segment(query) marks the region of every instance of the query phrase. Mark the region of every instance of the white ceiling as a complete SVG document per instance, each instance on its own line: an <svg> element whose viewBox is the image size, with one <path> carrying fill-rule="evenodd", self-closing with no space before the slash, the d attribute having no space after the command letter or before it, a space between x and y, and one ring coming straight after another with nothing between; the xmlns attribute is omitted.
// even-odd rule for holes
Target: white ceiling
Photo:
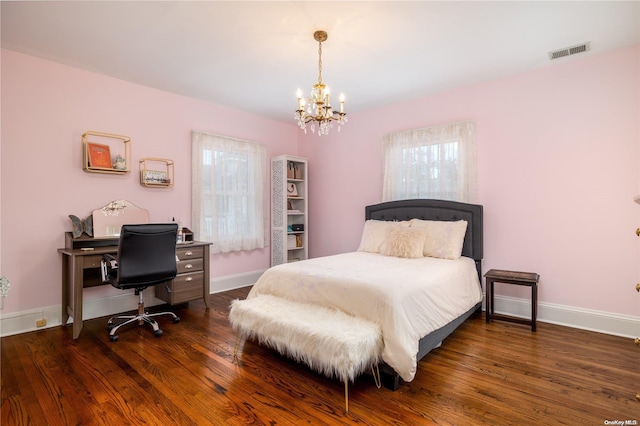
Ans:
<svg viewBox="0 0 640 426"><path fill-rule="evenodd" d="M163 90L236 108L292 123L296 89L300 87L307 95L317 79L318 45L312 34L317 29L327 30L329 38L323 45L323 79L337 95L341 90L347 97L346 112L360 111L486 80L494 79L599 53L640 42L640 1L503 2L373 1L332 2L326 1L194 1L121 2L117 1L1 1L1 31L2 47ZM589 41L592 51L551 62L547 52Z"/></svg>

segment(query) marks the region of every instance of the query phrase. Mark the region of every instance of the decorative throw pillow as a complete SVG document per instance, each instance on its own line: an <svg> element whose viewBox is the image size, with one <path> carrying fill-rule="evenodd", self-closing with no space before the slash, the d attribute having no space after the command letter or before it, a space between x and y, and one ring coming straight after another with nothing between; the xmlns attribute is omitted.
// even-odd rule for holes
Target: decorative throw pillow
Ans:
<svg viewBox="0 0 640 426"><path fill-rule="evenodd" d="M409 228L409 221L399 222L372 220L367 220L365 222L360 244L357 251L361 251L375 253L380 253L385 238L386 230L391 227L402 227Z"/></svg>
<svg viewBox="0 0 640 426"><path fill-rule="evenodd" d="M457 221L436 221L413 219L410 225L413 228L420 228L425 230L426 236L423 254L426 256L447 259L458 259L461 255L467 227L467 222L463 220Z"/></svg>
<svg viewBox="0 0 640 426"><path fill-rule="evenodd" d="M386 229L385 239L382 245L381 254L388 256L392 256L411 259L423 257L423 253L426 234L423 229L417 228L410 228L398 226Z"/></svg>

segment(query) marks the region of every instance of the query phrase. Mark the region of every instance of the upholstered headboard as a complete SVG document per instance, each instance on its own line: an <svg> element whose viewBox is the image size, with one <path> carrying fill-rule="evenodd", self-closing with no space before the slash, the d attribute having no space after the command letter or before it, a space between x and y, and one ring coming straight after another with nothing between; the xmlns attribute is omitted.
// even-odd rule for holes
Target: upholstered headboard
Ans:
<svg viewBox="0 0 640 426"><path fill-rule="evenodd" d="M365 220L403 221L415 218L425 220L452 221L465 220L468 224L461 255L472 258L476 261L479 277L481 273L481 262L483 258L483 206L453 201L426 199L412 199L386 202L365 207Z"/></svg>

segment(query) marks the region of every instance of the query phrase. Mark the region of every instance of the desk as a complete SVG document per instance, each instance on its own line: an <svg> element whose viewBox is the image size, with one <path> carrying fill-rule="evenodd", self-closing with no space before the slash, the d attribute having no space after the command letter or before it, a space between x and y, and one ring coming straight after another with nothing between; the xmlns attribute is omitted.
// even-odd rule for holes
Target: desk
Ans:
<svg viewBox="0 0 640 426"><path fill-rule="evenodd" d="M117 254L117 239L96 239L84 237L73 239L67 236L65 245L68 247L57 249L62 256L62 325L66 325L70 317L74 318L73 325L73 339L78 338L83 326L83 289L89 287L107 285L101 281L100 270L101 260L104 254ZM178 244L176 252L178 259L178 276L171 282L166 285L161 284L157 286L156 296L170 304L184 303L190 300L203 299L206 307L209 308L210 278L210 271L209 262L210 256L209 243L203 242L194 242L187 244ZM81 250L88 247L92 250Z"/></svg>

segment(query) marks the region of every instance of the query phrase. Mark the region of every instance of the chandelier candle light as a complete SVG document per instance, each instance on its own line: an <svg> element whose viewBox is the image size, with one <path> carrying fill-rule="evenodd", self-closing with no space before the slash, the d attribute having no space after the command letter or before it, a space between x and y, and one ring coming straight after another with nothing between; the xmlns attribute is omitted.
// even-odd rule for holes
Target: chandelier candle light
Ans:
<svg viewBox="0 0 640 426"><path fill-rule="evenodd" d="M298 126L306 132L307 123L311 123L311 131L315 132L316 121L318 126L318 135L327 135L334 122L338 122L338 131L340 131L340 126L346 124L347 120L344 110L345 95L342 92L339 98L340 102L340 111L333 111L331 105L330 88L322 82L322 42L326 41L328 37L325 31L320 30L314 33L314 39L319 42L318 55L319 55L318 66L319 71L318 82L314 84L307 105L305 102L302 91L298 88L297 93L298 108L295 112L294 117L298 122Z"/></svg>

